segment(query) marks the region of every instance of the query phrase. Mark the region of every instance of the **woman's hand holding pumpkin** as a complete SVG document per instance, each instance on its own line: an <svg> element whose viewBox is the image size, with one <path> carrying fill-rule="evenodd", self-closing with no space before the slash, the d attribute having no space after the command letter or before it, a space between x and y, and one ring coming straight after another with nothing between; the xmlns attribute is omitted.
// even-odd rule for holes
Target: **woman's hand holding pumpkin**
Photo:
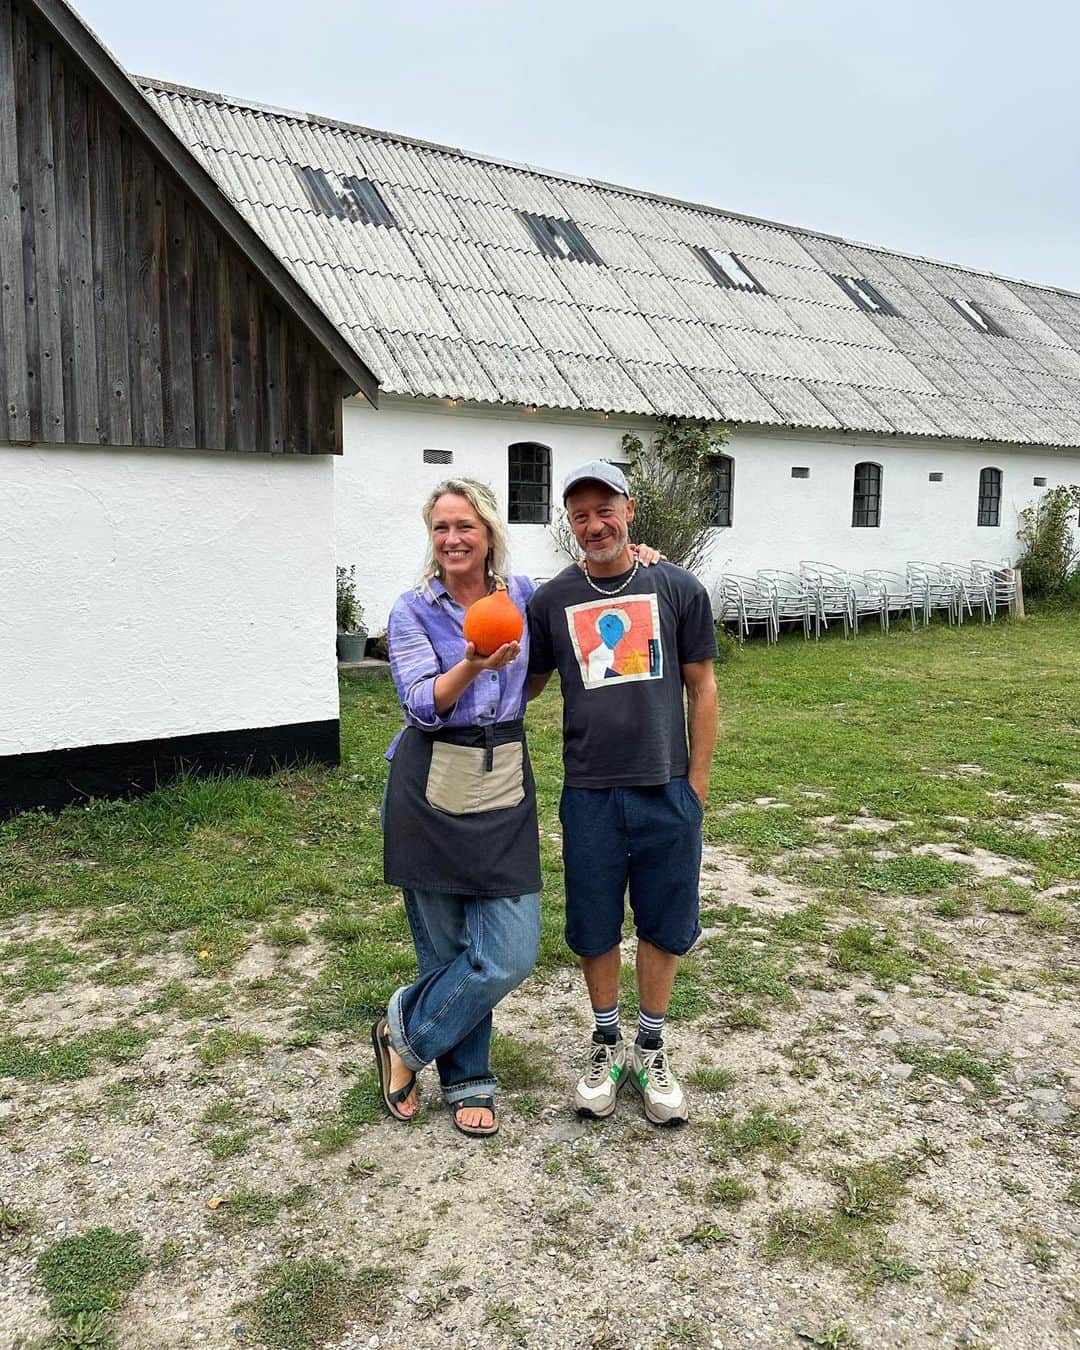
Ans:
<svg viewBox="0 0 1080 1350"><path fill-rule="evenodd" d="M487 657L478 654L473 643L466 643L463 660L469 667L474 676L484 670L497 671L511 664L520 654L521 648L520 642L514 641L502 645Z"/></svg>

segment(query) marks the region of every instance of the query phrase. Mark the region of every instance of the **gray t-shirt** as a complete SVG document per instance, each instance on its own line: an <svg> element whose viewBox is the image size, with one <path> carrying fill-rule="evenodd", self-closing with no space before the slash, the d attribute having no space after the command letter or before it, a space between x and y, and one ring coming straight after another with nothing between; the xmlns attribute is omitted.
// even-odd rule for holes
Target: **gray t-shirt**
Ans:
<svg viewBox="0 0 1080 1350"><path fill-rule="evenodd" d="M563 733L565 784L580 787L643 786L662 784L687 773L688 755L681 665L716 657L717 645L709 597L703 585L687 571L667 562L640 569L625 591L607 598L595 592L579 566L572 565L538 588L529 601L530 673L559 672L564 702ZM629 574L596 580L605 591L613 591Z"/></svg>

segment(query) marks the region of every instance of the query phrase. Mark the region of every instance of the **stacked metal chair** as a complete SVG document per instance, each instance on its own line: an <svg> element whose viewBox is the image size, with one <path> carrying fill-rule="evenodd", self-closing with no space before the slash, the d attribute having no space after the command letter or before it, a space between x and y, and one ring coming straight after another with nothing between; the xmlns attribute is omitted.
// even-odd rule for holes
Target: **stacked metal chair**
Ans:
<svg viewBox="0 0 1080 1350"><path fill-rule="evenodd" d="M828 629L829 618L840 619L843 624L845 638L855 630L854 593L849 575L845 570L828 564L804 560L799 563L800 574L805 580L814 602L816 617L816 632L819 637L822 628Z"/></svg>
<svg viewBox="0 0 1080 1350"><path fill-rule="evenodd" d="M769 643L778 641L779 629L775 614L771 589L764 583L753 577L725 574L721 579L719 589L720 604L718 618L721 623L733 616L740 647L750 634L751 625L764 624L766 639Z"/></svg>
<svg viewBox="0 0 1080 1350"><path fill-rule="evenodd" d="M916 630L917 614L923 622L922 599L921 593L917 598L908 575L884 569L869 569L864 574L867 585L878 589L882 599L882 606L885 619L885 631L889 631L893 614L909 616L912 630Z"/></svg>
<svg viewBox="0 0 1080 1350"><path fill-rule="evenodd" d="M815 611L813 598L803 578L796 573L775 569L760 569L756 578L767 587L772 598L775 631L779 633L780 625L785 622L799 622L803 629L804 639L809 639L812 619Z"/></svg>

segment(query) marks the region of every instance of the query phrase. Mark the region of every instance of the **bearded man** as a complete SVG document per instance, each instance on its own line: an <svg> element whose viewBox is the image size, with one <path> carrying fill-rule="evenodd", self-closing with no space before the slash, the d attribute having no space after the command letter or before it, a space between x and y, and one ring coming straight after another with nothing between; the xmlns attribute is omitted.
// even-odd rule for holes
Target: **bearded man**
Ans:
<svg viewBox="0 0 1080 1350"><path fill-rule="evenodd" d="M629 1078L641 1094L646 1118L656 1125L680 1125L689 1118L685 1094L671 1066L662 1033L679 961L699 937L699 890L702 824L717 726L717 701L713 662L718 647L708 594L692 573L666 562L640 569L628 539L635 506L623 471L607 461L590 461L568 475L562 492L570 526L584 557L538 588L529 603L531 698L540 692L558 669L564 703L563 736L565 783L560 805L566 890L566 940L580 958L595 1021L574 1103L580 1115L597 1118L612 1115L622 1086ZM637 935L638 1029L629 1050L621 1034L619 1008L622 924L627 887Z"/></svg>

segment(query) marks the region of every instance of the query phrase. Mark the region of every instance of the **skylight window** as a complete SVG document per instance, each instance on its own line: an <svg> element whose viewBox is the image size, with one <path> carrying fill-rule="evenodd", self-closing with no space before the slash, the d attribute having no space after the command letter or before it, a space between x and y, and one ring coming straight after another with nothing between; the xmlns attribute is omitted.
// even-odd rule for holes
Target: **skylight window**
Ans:
<svg viewBox="0 0 1080 1350"><path fill-rule="evenodd" d="M588 242L578 227L572 221L538 215L522 211L517 213L533 239L547 256L551 257L602 265L602 260Z"/></svg>
<svg viewBox="0 0 1080 1350"><path fill-rule="evenodd" d="M728 251L700 246L693 246L695 251L715 281L729 288L764 293L764 289L741 260L734 254Z"/></svg>
<svg viewBox="0 0 1080 1350"><path fill-rule="evenodd" d="M321 214L386 227L396 227L397 223L374 183L370 179L353 176L346 176L310 166L294 165L294 169L315 209Z"/></svg>
<svg viewBox="0 0 1080 1350"><path fill-rule="evenodd" d="M980 305L973 301L958 297L946 297L950 305L966 318L976 330L988 335L999 337L1009 336Z"/></svg>
<svg viewBox="0 0 1080 1350"><path fill-rule="evenodd" d="M884 317L898 317L898 311L888 302L877 288L866 279L836 274L834 278L845 292L863 312L874 314Z"/></svg>

